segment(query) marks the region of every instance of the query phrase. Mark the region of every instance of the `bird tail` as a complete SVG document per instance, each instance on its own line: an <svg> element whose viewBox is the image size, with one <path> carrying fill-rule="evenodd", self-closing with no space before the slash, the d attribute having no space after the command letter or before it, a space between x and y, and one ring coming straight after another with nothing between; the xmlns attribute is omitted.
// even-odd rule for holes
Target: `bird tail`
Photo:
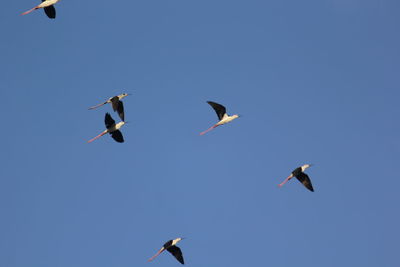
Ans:
<svg viewBox="0 0 400 267"><path fill-rule="evenodd" d="M148 260L149 263L151 261L155 258L165 250L164 248L161 248L156 254L149 259Z"/></svg>
<svg viewBox="0 0 400 267"><path fill-rule="evenodd" d="M91 110L106 104L108 102L104 102L104 103L99 104L95 106L90 107L89 110Z"/></svg>
<svg viewBox="0 0 400 267"><path fill-rule="evenodd" d="M283 182L278 185L280 187L281 187L293 177L293 175L291 175L287 177Z"/></svg>
<svg viewBox="0 0 400 267"><path fill-rule="evenodd" d="M97 136L93 138L86 142L89 143L90 143L99 138L108 132L107 131L106 129L105 131L100 134Z"/></svg>
<svg viewBox="0 0 400 267"><path fill-rule="evenodd" d="M37 7L35 7L23 13L21 13L21 15L25 15L39 8Z"/></svg>
<svg viewBox="0 0 400 267"><path fill-rule="evenodd" d="M220 126L216 124L214 125L208 129L200 133L200 135L203 135L208 132L212 130L218 126Z"/></svg>

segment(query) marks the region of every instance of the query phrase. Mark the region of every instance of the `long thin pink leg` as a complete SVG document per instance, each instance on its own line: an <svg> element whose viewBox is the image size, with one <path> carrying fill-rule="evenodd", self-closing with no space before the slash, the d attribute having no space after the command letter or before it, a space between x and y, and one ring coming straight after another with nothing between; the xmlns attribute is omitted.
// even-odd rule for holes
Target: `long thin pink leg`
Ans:
<svg viewBox="0 0 400 267"><path fill-rule="evenodd" d="M99 138L108 132L107 131L106 129L105 131L100 134L97 136L93 138L86 142L89 143L90 143Z"/></svg>
<svg viewBox="0 0 400 267"><path fill-rule="evenodd" d="M203 135L208 132L219 126L220 125L215 124L217 125L214 125L208 129L200 133L200 135Z"/></svg>
<svg viewBox="0 0 400 267"><path fill-rule="evenodd" d="M104 102L104 103L99 104L95 106L90 107L89 110L94 109L101 106L106 104L108 102Z"/></svg>
<svg viewBox="0 0 400 267"><path fill-rule="evenodd" d="M148 261L149 263L151 261L164 251L164 248L163 248L159 250L155 255L151 257Z"/></svg>
<svg viewBox="0 0 400 267"><path fill-rule="evenodd" d="M35 7L31 9L21 14L21 15L25 15L39 8Z"/></svg>
<svg viewBox="0 0 400 267"><path fill-rule="evenodd" d="M288 176L281 184L277 185L280 187L281 187L293 177L293 175Z"/></svg>

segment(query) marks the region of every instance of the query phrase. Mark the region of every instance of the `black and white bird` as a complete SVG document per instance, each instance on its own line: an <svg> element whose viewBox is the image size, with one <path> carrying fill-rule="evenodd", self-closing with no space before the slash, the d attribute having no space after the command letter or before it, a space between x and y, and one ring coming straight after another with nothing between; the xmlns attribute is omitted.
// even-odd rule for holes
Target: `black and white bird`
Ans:
<svg viewBox="0 0 400 267"><path fill-rule="evenodd" d="M184 239L182 238L178 238L176 239L167 241L163 246L155 255L151 257L148 261L151 261L164 251L166 250L172 254L181 264L184 264L184 261L181 249L175 245L180 241Z"/></svg>
<svg viewBox="0 0 400 267"><path fill-rule="evenodd" d="M281 187L287 182L294 177L295 177L309 190L313 192L314 192L314 190L311 181L309 177L304 171L312 165L310 164L305 164L300 167L296 168L281 184L278 185Z"/></svg>
<svg viewBox="0 0 400 267"><path fill-rule="evenodd" d="M124 141L122 134L119 129L126 123L123 121L120 122L116 124L114 120L109 113L106 113L105 117L105 121L106 131L105 129L102 133L88 141L88 143L92 142L97 139L106 134L107 133L109 133L115 141L120 142L118 143L123 143Z"/></svg>
<svg viewBox="0 0 400 267"><path fill-rule="evenodd" d="M21 14L21 15L25 15L37 9L43 8L46 15L51 19L55 19L56 15L56 11L54 5L60 0L42 0L42 3L35 7Z"/></svg>
<svg viewBox="0 0 400 267"><path fill-rule="evenodd" d="M103 105L108 104L106 103L111 103L113 110L118 112L118 114L122 121L124 121L124 111L123 102L120 100L127 96L130 94L123 93L123 94L109 98L108 100L103 103L97 105L89 108L89 110L94 109Z"/></svg>
<svg viewBox="0 0 400 267"><path fill-rule="evenodd" d="M239 117L240 116L236 114L236 115L229 116L226 112L226 108L222 105L215 102L209 101L207 101L207 102L215 111L218 117L219 121L214 125L208 129L200 133L200 135L203 135L208 132L219 126L230 122Z"/></svg>

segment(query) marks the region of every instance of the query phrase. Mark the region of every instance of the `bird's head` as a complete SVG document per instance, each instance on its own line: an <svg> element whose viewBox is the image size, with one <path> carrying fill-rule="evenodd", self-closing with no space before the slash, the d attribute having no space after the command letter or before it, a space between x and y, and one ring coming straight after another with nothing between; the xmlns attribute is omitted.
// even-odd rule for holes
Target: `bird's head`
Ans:
<svg viewBox="0 0 400 267"><path fill-rule="evenodd" d="M183 239L184 238L177 238L173 240L172 241L172 245L175 245Z"/></svg>
<svg viewBox="0 0 400 267"><path fill-rule="evenodd" d="M236 114L234 115L232 115L232 119L235 119L240 117L240 115Z"/></svg>
<svg viewBox="0 0 400 267"><path fill-rule="evenodd" d="M119 129L124 125L125 125L126 122L122 121L121 121L116 124L116 128Z"/></svg>
<svg viewBox="0 0 400 267"><path fill-rule="evenodd" d="M119 99L121 99L129 95L130 94L124 93L120 95L119 94Z"/></svg>
<svg viewBox="0 0 400 267"><path fill-rule="evenodd" d="M302 169L303 171L308 168L312 166L312 164L304 164L302 167Z"/></svg>

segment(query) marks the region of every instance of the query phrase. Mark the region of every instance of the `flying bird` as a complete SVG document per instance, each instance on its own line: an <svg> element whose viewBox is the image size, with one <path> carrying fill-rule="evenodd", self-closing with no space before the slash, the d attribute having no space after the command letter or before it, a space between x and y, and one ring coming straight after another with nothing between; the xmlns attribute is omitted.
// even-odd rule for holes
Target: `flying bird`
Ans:
<svg viewBox="0 0 400 267"><path fill-rule="evenodd" d="M116 124L114 120L109 113L106 113L105 117L105 121L106 131L105 129L102 133L88 141L88 143L92 142L97 139L106 134L107 133L109 133L116 142L122 143L124 142L124 138L123 138L122 134L119 129L126 123L123 121L120 122Z"/></svg>
<svg viewBox="0 0 400 267"><path fill-rule="evenodd" d="M21 15L25 15L37 9L43 8L45 12L46 15L51 19L55 19L56 15L56 11L54 5L60 0L42 0L42 3L35 7L21 14Z"/></svg>
<svg viewBox="0 0 400 267"><path fill-rule="evenodd" d="M226 112L226 108L222 105L211 101L207 101L207 102L215 111L218 117L219 121L214 125L208 129L200 133L200 135L203 135L208 132L219 126L230 122L239 117L239 115L235 115L229 116Z"/></svg>
<svg viewBox="0 0 400 267"><path fill-rule="evenodd" d="M124 111L123 102L120 100L123 98L129 95L129 94L124 93L110 98L108 100L103 103L97 105L89 108L89 110L94 109L103 105L108 104L106 103L111 103L113 110L118 112L118 114L122 121L124 121Z"/></svg>
<svg viewBox="0 0 400 267"><path fill-rule="evenodd" d="M314 192L314 190L311 181L309 177L304 171L312 165L310 164L305 164L300 167L296 168L281 184L278 185L281 187L287 182L294 177L295 177L308 189L313 192Z"/></svg>
<svg viewBox="0 0 400 267"><path fill-rule="evenodd" d="M178 239L170 240L164 244L162 248L152 257L147 261L151 261L155 258L165 250L166 250L172 254L181 264L184 264L184 261L181 249L175 245L180 241L184 239L182 238L176 238Z"/></svg>

